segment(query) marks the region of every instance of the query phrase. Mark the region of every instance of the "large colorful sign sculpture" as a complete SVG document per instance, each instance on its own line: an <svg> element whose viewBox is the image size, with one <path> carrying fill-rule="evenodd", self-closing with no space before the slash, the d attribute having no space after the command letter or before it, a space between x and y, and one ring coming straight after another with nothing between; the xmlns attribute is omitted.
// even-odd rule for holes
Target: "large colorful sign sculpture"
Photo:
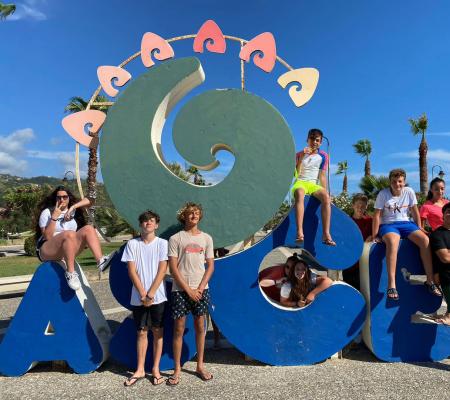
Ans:
<svg viewBox="0 0 450 400"><path fill-rule="evenodd" d="M235 166L223 181L213 186L199 187L179 179L167 168L161 148L161 137L165 122L174 106L206 77L198 58L191 57L173 60L175 53L170 43L193 38L193 51L199 53L206 51L224 54L227 50L227 39L240 42L239 58L242 66L251 59L258 68L270 74L277 60L289 70L277 79L298 108L312 99L320 74L313 68L294 69L276 54L275 37L266 31L249 41L224 34L214 21L207 21L196 34L166 40L151 32L143 34L140 51L118 66L100 66L97 73L101 85L91 98L88 109L64 118L62 127L80 144L95 151L100 144L102 173L107 190L118 211L137 229L137 216L149 207L161 214L160 235L166 238L180 228L175 218L177 209L186 201L201 202L206 212L202 228L213 236L216 247L234 244L253 234L276 212L289 189L295 162L295 149L291 131L280 112L264 99L242 89L210 90L190 99L177 114L173 127L173 139L178 152L197 169L210 170L218 165L215 155L218 150L227 150L235 156ZM426 294L424 287L413 286L397 276L401 300L394 304L385 298L386 273L384 245L368 246L361 261L363 296L347 284L336 283L319 295L313 303L301 309L284 308L267 298L258 286L258 271L263 258L278 246L294 246L295 218L292 210L284 222L259 243L246 250L218 260L210 286L212 298L211 315L227 338L243 352L266 363L277 365L301 365L321 361L338 351L360 333L365 319L364 339L377 358L389 361L419 361L438 360L450 355L450 329L431 323L416 323L411 320L416 311L433 312L439 305L439 299ZM57 263L45 263L39 267L0 347L0 372L6 375L21 375L39 360L66 360L76 373L94 371L106 358L110 331L84 278L82 291L72 292L64 281L62 268ZM321 218L318 200L307 197L305 201L304 246L325 268L340 270L350 267L360 258L364 243L356 224L339 209L332 207L331 232L338 246L325 246L321 239ZM111 342L110 349L114 358L131 368L135 367L134 324L126 317ZM111 291L121 304L129 309L131 283L118 253L113 261L110 277ZM423 274L417 251L411 243L403 241L400 250L398 271L405 267L412 274ZM107 114L90 108L102 88L108 96L114 97L126 86ZM172 320L167 316L165 347L161 368L172 368L171 341ZM138 57L149 70L130 83L131 74L123 67ZM192 324L189 320L185 334L183 361L192 358L194 341ZM146 364L150 368L151 353Z"/></svg>

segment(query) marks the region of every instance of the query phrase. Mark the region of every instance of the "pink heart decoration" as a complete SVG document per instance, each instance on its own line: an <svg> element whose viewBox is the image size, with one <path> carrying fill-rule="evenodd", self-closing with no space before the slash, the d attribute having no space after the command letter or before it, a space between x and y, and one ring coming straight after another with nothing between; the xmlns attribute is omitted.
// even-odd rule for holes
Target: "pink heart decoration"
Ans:
<svg viewBox="0 0 450 400"><path fill-rule="evenodd" d="M79 143L87 147L90 147L93 138L85 133L85 128L87 124L91 124L93 126L89 128L89 132L96 133L100 130L106 118L106 114L97 110L85 110L66 116L62 121L62 126L69 135Z"/></svg>
<svg viewBox="0 0 450 400"><path fill-rule="evenodd" d="M172 48L168 42L160 36L150 32L148 32L143 35L141 43L141 58L144 65L147 68L152 66L155 64L152 58L152 53L155 49L157 51L153 54L154 58L161 61L174 57L174 52Z"/></svg>
<svg viewBox="0 0 450 400"><path fill-rule="evenodd" d="M193 50L198 53L203 53L204 49L203 47L206 40L206 47L208 51L218 53L225 53L226 49L226 43L225 38L221 30L217 24L212 20L207 20L201 27L198 32L194 40ZM213 43L210 42L212 39Z"/></svg>
<svg viewBox="0 0 450 400"><path fill-rule="evenodd" d="M259 51L263 53L263 55L257 54L253 57L254 64L261 69L266 72L271 72L275 65L276 59L276 45L275 40L273 36L270 32L264 32L254 38L245 44L241 50L239 56L243 60L249 62L251 54L255 52L255 51Z"/></svg>
<svg viewBox="0 0 450 400"><path fill-rule="evenodd" d="M97 75L100 83L105 93L114 98L119 92L112 84L112 80L115 79L114 85L121 87L125 85L131 78L131 74L123 68L114 66L100 66L97 70Z"/></svg>

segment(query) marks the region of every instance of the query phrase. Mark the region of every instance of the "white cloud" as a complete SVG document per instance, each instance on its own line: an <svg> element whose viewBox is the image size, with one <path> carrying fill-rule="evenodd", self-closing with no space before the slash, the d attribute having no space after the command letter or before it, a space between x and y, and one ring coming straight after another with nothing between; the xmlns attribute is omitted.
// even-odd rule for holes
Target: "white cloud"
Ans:
<svg viewBox="0 0 450 400"><path fill-rule="evenodd" d="M62 138L60 137L52 137L50 140L50 144L55 146L61 144L62 142Z"/></svg>
<svg viewBox="0 0 450 400"><path fill-rule="evenodd" d="M427 160L436 161L443 161L450 162L450 151L449 151L442 149L437 149L433 150L428 150L427 156ZM388 156L391 158L409 158L418 159L418 153L417 149L412 151L402 152L393 153Z"/></svg>
<svg viewBox="0 0 450 400"><path fill-rule="evenodd" d="M24 145L35 137L32 129L26 128L27 129L22 129L14 131L13 133L7 136L0 136L0 149L4 152L16 156L22 155L24 152Z"/></svg>
<svg viewBox="0 0 450 400"><path fill-rule="evenodd" d="M34 0L28 0L23 3L16 3L16 11L10 16L5 20L8 21L29 20L42 21L47 19L46 14L39 10L38 7L46 3L46 1Z"/></svg>
<svg viewBox="0 0 450 400"><path fill-rule="evenodd" d="M34 139L35 137L33 130L29 128L14 131L14 132L9 135L5 136L0 136L0 173L16 175L21 174L27 169L27 163L25 160L18 158L25 155L25 144Z"/></svg>
<svg viewBox="0 0 450 400"><path fill-rule="evenodd" d="M434 132L436 133L430 132L432 133L427 133L427 136L442 136L446 137L450 136L450 132Z"/></svg>
<svg viewBox="0 0 450 400"><path fill-rule="evenodd" d="M4 174L19 175L25 171L27 167L27 162L23 160L18 160L10 154L4 152L0 152L0 173Z"/></svg>
<svg viewBox="0 0 450 400"><path fill-rule="evenodd" d="M31 158L56 161L63 173L67 171L71 171L75 172L75 153L72 151L69 152L65 151L58 151L50 152L52 151L32 150L27 150L27 156ZM87 170L88 152L80 152L80 176L83 178L87 176Z"/></svg>

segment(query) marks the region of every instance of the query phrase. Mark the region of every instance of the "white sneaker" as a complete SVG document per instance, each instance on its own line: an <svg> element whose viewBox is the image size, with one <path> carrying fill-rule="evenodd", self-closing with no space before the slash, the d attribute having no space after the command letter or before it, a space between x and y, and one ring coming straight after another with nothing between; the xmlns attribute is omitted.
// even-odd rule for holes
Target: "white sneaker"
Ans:
<svg viewBox="0 0 450 400"><path fill-rule="evenodd" d="M71 272L66 272L65 275L68 285L71 289L75 291L79 289L80 289L81 286L80 281L78 275L78 273L74 271L75 272L69 273Z"/></svg>
<svg viewBox="0 0 450 400"><path fill-rule="evenodd" d="M111 254L103 256L98 263L98 268L100 272L104 272L110 265L110 263L112 259L115 254L115 252L112 252Z"/></svg>

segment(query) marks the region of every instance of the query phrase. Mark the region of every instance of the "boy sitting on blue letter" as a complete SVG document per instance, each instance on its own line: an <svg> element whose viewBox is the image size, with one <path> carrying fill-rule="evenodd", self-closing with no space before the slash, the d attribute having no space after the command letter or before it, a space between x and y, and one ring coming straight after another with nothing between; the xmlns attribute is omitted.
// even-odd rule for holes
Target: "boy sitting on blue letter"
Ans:
<svg viewBox="0 0 450 400"><path fill-rule="evenodd" d="M321 130L317 129L311 129L308 133L307 141L308 145L304 150L297 153L296 168L296 173L297 179L291 190L295 198L297 233L296 241L300 243L304 241L303 225L304 213L304 199L305 195L312 195L321 201L322 227L323 227L322 240L324 244L332 246L336 245L332 238L330 233L331 203L330 197L326 189L327 185L326 173L329 161L327 153L320 149L323 138L323 134Z"/></svg>

